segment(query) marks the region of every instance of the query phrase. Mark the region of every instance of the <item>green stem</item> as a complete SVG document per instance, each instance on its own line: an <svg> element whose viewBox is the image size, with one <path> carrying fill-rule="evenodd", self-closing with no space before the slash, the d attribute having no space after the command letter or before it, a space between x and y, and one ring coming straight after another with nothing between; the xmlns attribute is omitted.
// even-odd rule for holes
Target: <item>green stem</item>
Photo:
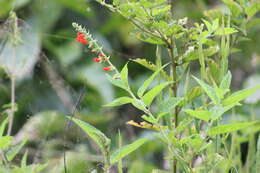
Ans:
<svg viewBox="0 0 260 173"><path fill-rule="evenodd" d="M121 158L118 163L118 168L117 166L118 170L118 173L123 173L123 169L122 160ZM122 139L121 134L119 129L118 132L118 145L120 149L122 146Z"/></svg>
<svg viewBox="0 0 260 173"><path fill-rule="evenodd" d="M172 64L171 74L173 79L173 83L172 88L173 96L176 97L177 97L177 91L178 87L177 78L177 68L176 57L174 55L173 38L171 41L171 45L172 46L168 47L168 51ZM178 124L178 115L179 113L178 106L176 106L174 112L174 127L177 128ZM177 173L177 161L175 158L173 161L173 173Z"/></svg>
<svg viewBox="0 0 260 173"><path fill-rule="evenodd" d="M15 109L15 78L13 75L11 78L11 109L9 115L9 122L7 134L9 136L11 135L13 124Z"/></svg>
<svg viewBox="0 0 260 173"><path fill-rule="evenodd" d="M110 173L110 165L111 167L110 162L110 155L108 151L107 150L105 154L104 152L104 160L105 158L104 163L104 173Z"/></svg>

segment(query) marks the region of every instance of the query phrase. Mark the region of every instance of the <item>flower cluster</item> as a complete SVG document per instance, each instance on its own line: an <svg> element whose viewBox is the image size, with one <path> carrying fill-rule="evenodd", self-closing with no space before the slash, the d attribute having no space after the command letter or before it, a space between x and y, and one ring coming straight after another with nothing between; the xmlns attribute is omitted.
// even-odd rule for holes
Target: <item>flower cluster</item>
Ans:
<svg viewBox="0 0 260 173"><path fill-rule="evenodd" d="M103 67L104 72L105 71L110 71L115 69L109 60L110 57L103 53L102 49L103 48L98 45L96 40L93 39L91 34L90 33L86 31L86 29L75 23L72 24L75 29L76 29L77 33L76 41L82 44L88 44L88 47L91 51L92 52L97 54L97 57L93 58L93 62L100 63L105 63L109 64L109 66Z"/></svg>
<svg viewBox="0 0 260 173"><path fill-rule="evenodd" d="M83 33L79 32L78 31L76 41L83 44L87 44L89 42L85 39L85 35Z"/></svg>

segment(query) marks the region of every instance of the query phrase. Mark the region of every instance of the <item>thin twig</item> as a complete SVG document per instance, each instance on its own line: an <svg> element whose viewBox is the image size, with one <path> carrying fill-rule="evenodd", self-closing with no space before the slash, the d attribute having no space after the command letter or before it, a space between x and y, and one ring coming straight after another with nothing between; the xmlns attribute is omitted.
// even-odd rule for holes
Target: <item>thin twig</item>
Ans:
<svg viewBox="0 0 260 173"><path fill-rule="evenodd" d="M81 102L84 97L85 93L85 84L81 91L77 101L75 105L71 115L70 118L70 119L65 120L65 125L63 138L64 140L63 155L64 171L66 173L67 173L66 157L66 142L65 144L66 138L66 133L69 128L71 125L72 120L75 115L76 111L77 111L78 107L79 106Z"/></svg>

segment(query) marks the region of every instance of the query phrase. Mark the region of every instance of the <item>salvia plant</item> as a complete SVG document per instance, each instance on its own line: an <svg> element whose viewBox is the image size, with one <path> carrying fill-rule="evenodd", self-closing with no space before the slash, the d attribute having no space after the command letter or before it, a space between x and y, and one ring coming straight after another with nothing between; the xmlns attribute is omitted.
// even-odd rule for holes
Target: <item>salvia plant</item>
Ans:
<svg viewBox="0 0 260 173"><path fill-rule="evenodd" d="M238 140L239 130L246 130L252 128L255 134L259 129L260 121L254 120L249 122L235 121L224 121L223 117L228 112L234 112L236 106L242 106L242 101L260 89L260 85L250 88L233 92L230 88L232 77L229 67L231 54L236 51L235 46L241 40L247 38L247 26L260 9L260 2L256 0L222 0L226 7L224 11L217 9L205 11L205 17L196 23L187 18L178 19L175 14L174 0L95 0L105 8L124 17L135 26L133 34L140 40L157 46L154 52L155 58L152 63L146 59L133 59L126 63L122 69L118 69L113 63L111 56L102 49L102 47L86 28L76 23L72 24L77 34L76 41L85 46L95 55L93 59L94 63L99 63L101 67L107 74L107 79L115 86L125 91L125 96L117 98L104 107L112 107L130 104L142 112L140 116L143 121L131 120L125 124L154 132L152 138L140 138L127 145L123 145L119 134L118 149L111 150L111 139L95 127L69 115L68 120L76 124L95 142L103 156L103 172L108 173L115 167L121 173L126 169L122 159L146 143L159 139L164 147L165 155L160 159L165 159L170 166L168 170L153 169L153 173L168 172L189 172L193 173L224 172L260 172L260 137L255 145L254 135L249 145L254 147L249 148L247 162L245 166L238 157L240 150L240 144ZM11 73L9 75L12 82L12 102L7 111L8 119L4 121L0 127L0 149L1 153L0 167L3 171L24 172L40 172L47 165L27 165L27 153L24 154L20 167L12 167L8 165L22 148L26 141L13 146L11 134L13 119L16 108L14 94L16 75ZM136 63L150 70L151 74L135 92L128 79L128 63ZM195 64L199 66L199 73L191 73L191 67ZM3 135L9 121L8 133L6 136ZM19 36L17 28L13 28L14 32ZM19 43L13 42L13 48ZM17 19L13 12L12 19Z"/></svg>
<svg viewBox="0 0 260 173"><path fill-rule="evenodd" d="M244 167L237 157L236 152L240 152L240 147L236 140L236 131L259 126L259 121L227 123L223 121L224 114L237 106L242 106L241 101L258 90L260 85L250 88L234 92L230 88L232 77L229 67L229 57L235 50L234 48L239 41L247 36L247 24L253 19L255 14L260 10L260 3L256 1L240 0L222 0L226 7L226 11L215 9L204 12L205 18L201 19L198 23L194 23L187 18L176 19L174 8L174 1L160 0L115 0L108 2L104 0L97 0L102 6L115 13L119 14L131 22L135 27L133 33L139 40L158 46L154 53L156 58L152 63L145 59L133 59L130 63L137 63L150 70L152 74L143 83L136 92L131 89L131 84L128 80L128 62L121 71L111 63L111 57L103 52L102 48L87 29L73 22L73 26L77 32L77 41L87 46L97 57L92 60L103 65L103 70L110 71L106 78L114 85L126 91L126 95L116 99L105 107L112 107L127 104L131 104L142 112L141 117L144 121L138 122L132 120L125 123L129 125L154 131L154 139L141 138L126 146L121 146L116 151L110 152L110 139L100 131L89 124L75 118L71 119L78 125L96 142L104 156L104 172L108 173L113 165L117 165L118 172L123 172L122 159L148 141L151 142L156 139L160 139L164 145L167 154L162 159L167 159L171 166L170 170L154 170L154 172L231 172L256 172L260 172L259 153L251 156L249 169ZM199 73L191 74L190 69L192 64L198 64L200 68Z"/></svg>

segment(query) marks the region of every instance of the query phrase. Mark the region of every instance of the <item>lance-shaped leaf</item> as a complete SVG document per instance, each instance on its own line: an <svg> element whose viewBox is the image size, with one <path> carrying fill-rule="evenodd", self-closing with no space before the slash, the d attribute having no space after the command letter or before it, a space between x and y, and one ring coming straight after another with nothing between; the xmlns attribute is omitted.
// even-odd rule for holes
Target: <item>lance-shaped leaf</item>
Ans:
<svg viewBox="0 0 260 173"><path fill-rule="evenodd" d="M225 90L225 92L229 91L230 86L231 82L232 76L230 71L228 71L228 72L224 77L220 84L220 89Z"/></svg>
<svg viewBox="0 0 260 173"><path fill-rule="evenodd" d="M201 119L199 120L209 121L212 115L212 113L208 111L204 110L195 110L187 109L183 111L185 112L189 115L196 118Z"/></svg>
<svg viewBox="0 0 260 173"><path fill-rule="evenodd" d="M228 133L239 130L244 129L257 124L258 122L259 124L259 121L255 121L253 122L237 123L228 124L224 125L220 125L212 128L210 130L209 128L208 135L210 136L214 136L220 134Z"/></svg>
<svg viewBox="0 0 260 173"><path fill-rule="evenodd" d="M147 61L146 59L142 59L138 58L139 59L133 59L131 60L137 63L150 70L154 71L158 70L157 69L156 65L151 62ZM171 78L163 69L161 72L162 76L165 80L170 81L171 79Z"/></svg>
<svg viewBox="0 0 260 173"><path fill-rule="evenodd" d="M126 64L122 70L120 74L121 75L121 79L125 84L127 87L128 83L128 66L127 68L128 63L126 63Z"/></svg>
<svg viewBox="0 0 260 173"><path fill-rule="evenodd" d="M0 130L0 137L2 137L8 121L8 118L7 118L1 123Z"/></svg>
<svg viewBox="0 0 260 173"><path fill-rule="evenodd" d="M213 102L214 104L218 104L219 100L216 94L214 89L210 86L201 80L193 76L194 79L199 83L202 88L210 98Z"/></svg>
<svg viewBox="0 0 260 173"><path fill-rule="evenodd" d="M138 90L137 95L140 97L142 97L144 93L147 89L154 79L164 67L165 67L169 64L165 64L164 66L160 68L155 72L152 74L153 75L149 77Z"/></svg>
<svg viewBox="0 0 260 173"><path fill-rule="evenodd" d="M78 119L74 118L66 117L73 120L72 121L80 127L94 142L98 145L102 152L106 152L108 149L110 145L110 139L105 136L101 131L97 129L93 126L89 124Z"/></svg>
<svg viewBox="0 0 260 173"><path fill-rule="evenodd" d="M258 90L260 89L260 85L256 85L258 86L252 88L241 90L237 92L234 93L225 99L223 100L223 104L224 106L233 105L243 100L247 97L254 93Z"/></svg>
<svg viewBox="0 0 260 173"><path fill-rule="evenodd" d="M113 101L114 102L104 105L105 106L110 107L114 106L118 106L126 104L131 103L135 100L129 97L121 97L116 99Z"/></svg>
<svg viewBox="0 0 260 173"><path fill-rule="evenodd" d="M10 151L9 149L8 152L6 153L6 157L8 161L12 161L15 157L21 150L23 148L27 141L27 139L22 139L24 140L19 143L11 147Z"/></svg>
<svg viewBox="0 0 260 173"><path fill-rule="evenodd" d="M144 111L145 113L146 109L145 106L141 100L136 99L136 100L133 101L132 104L134 106L138 109Z"/></svg>
<svg viewBox="0 0 260 173"><path fill-rule="evenodd" d="M233 0L222 0L225 4L226 5L227 5L231 12L234 17L238 17L242 12L243 10L241 6L239 4Z"/></svg>
<svg viewBox="0 0 260 173"><path fill-rule="evenodd" d="M149 140L145 138L141 138L130 144L122 147L123 148L120 148L113 152L110 159L111 164L113 164L117 162L134 151L140 147L141 146Z"/></svg>
<svg viewBox="0 0 260 173"><path fill-rule="evenodd" d="M168 82L158 85L146 93L143 97L143 101L145 104L145 105L149 106L157 95L166 87L173 82Z"/></svg>
<svg viewBox="0 0 260 173"><path fill-rule="evenodd" d="M128 90L128 86L120 79L115 79L109 75L107 73L107 77L110 82L115 86L116 86L125 90Z"/></svg>
<svg viewBox="0 0 260 173"><path fill-rule="evenodd" d="M170 98L166 100L161 102L158 107L159 114L160 113L165 113L165 112L167 113L171 111L173 109L185 99L178 97L170 97Z"/></svg>
<svg viewBox="0 0 260 173"><path fill-rule="evenodd" d="M220 28L216 30L215 35L222 35L220 36L224 35L228 35L238 32L235 28L227 27L223 28Z"/></svg>
<svg viewBox="0 0 260 173"><path fill-rule="evenodd" d="M254 1L256 2L252 1L251 0L249 7L248 5L245 9L245 13L250 17L254 16L259 10L260 12L260 2Z"/></svg>

